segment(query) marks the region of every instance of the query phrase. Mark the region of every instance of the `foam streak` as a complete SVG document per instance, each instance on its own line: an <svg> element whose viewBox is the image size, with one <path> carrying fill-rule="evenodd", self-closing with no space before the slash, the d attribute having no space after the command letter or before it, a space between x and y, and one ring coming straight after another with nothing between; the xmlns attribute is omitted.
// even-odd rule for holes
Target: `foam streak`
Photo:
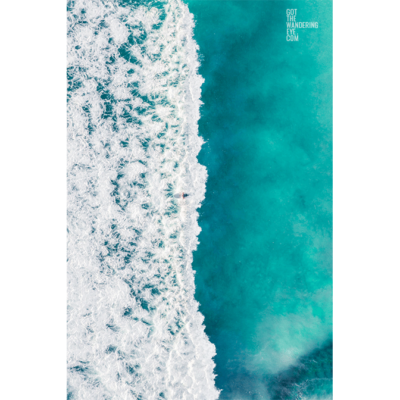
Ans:
<svg viewBox="0 0 400 400"><path fill-rule="evenodd" d="M215 349L205 334L202 315L194 298L194 273L192 267L192 254L198 243L197 209L204 197L207 172L196 160L203 141L198 135L198 124L202 78L198 75L197 46L193 38L193 17L181 0L150 2L140 6L123 6L119 1L77 0L68 3L68 390L70 399L218 399L218 392L214 385L213 360ZM181 191L191 195L184 200L174 198L174 194Z"/></svg>

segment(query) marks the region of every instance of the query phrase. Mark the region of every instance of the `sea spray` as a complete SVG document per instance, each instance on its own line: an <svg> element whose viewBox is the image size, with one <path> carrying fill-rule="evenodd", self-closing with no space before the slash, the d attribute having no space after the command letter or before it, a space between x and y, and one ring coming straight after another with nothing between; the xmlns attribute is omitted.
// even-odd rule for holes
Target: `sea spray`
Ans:
<svg viewBox="0 0 400 400"><path fill-rule="evenodd" d="M68 399L218 399L213 375L215 348L204 333L203 318L194 297L194 273L192 269L192 254L198 243L197 209L205 197L206 168L198 164L197 157L203 142L198 135L198 125L202 79L198 74L197 46L193 38L193 17L181 0L144 2L140 5L115 1L77 0L68 2L68 303ZM173 194L182 192L190 194L186 199L176 199Z"/></svg>

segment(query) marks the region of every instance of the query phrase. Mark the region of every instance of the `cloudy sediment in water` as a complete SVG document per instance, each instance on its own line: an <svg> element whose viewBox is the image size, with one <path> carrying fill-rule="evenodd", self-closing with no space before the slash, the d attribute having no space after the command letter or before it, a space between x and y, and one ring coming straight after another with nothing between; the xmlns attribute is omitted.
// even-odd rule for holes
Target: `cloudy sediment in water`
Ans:
<svg viewBox="0 0 400 400"><path fill-rule="evenodd" d="M328 0L269 1L241 0L69 0L68 6L68 399L305 400L332 400L332 2ZM288 16L296 14L296 22L315 21L319 28L297 29L298 42L287 40Z"/></svg>

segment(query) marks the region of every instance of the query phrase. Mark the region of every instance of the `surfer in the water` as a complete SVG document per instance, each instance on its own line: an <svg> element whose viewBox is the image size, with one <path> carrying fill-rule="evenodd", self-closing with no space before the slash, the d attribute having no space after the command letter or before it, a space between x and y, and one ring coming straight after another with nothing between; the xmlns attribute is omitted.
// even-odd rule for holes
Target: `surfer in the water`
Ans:
<svg viewBox="0 0 400 400"><path fill-rule="evenodd" d="M174 197L177 198L181 198L183 199L189 196L190 195L183 192L180 194L175 194Z"/></svg>

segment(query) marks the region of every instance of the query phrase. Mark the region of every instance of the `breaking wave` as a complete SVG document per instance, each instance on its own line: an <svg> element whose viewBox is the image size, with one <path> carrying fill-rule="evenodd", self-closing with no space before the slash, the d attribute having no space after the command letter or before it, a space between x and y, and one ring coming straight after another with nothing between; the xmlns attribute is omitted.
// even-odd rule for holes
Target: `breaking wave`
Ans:
<svg viewBox="0 0 400 400"><path fill-rule="evenodd" d="M134 2L91 0L68 1L68 105L67 110L68 132L68 399L217 399L219 394L214 384L214 345L210 343L204 331L203 318L194 297L194 272L192 268L192 254L198 243L197 209L204 198L207 172L196 160L203 142L198 135L198 124L202 78L198 73L197 45L193 38L193 17L181 0ZM173 196L181 191L190 194L186 199L178 199Z"/></svg>

